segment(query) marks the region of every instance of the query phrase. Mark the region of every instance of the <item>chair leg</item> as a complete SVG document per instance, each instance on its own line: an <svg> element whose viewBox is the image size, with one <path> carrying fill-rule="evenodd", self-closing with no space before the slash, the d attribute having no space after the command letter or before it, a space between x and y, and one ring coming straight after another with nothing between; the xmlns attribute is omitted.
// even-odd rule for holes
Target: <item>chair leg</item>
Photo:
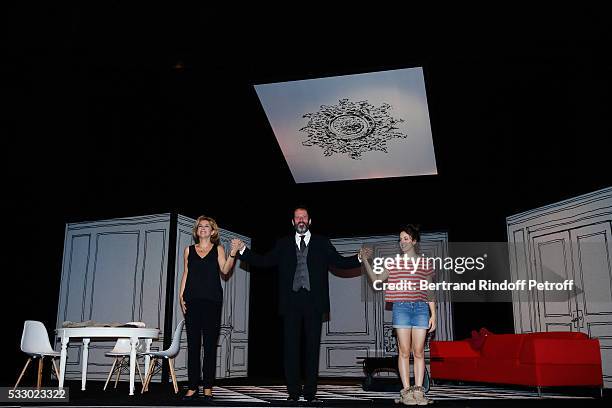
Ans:
<svg viewBox="0 0 612 408"><path fill-rule="evenodd" d="M14 387L13 386L13 390L15 390L19 384L28 366L32 359L33 358L29 357L25 365L22 370L20 375Z"/></svg>
<svg viewBox="0 0 612 408"><path fill-rule="evenodd" d="M141 371L139 366L139 362L137 360L135 363L140 379L142 385L144 382Z"/></svg>
<svg viewBox="0 0 612 408"><path fill-rule="evenodd" d="M150 361L149 368L149 369L145 376L145 380L143 384L141 393L148 391L148 386L149 384L155 369L156 359L154 358Z"/></svg>
<svg viewBox="0 0 612 408"><path fill-rule="evenodd" d="M173 358L169 358L168 361L170 369L170 371L173 383L175 394L179 392L178 388L175 374L174 365L174 360Z"/></svg>
<svg viewBox="0 0 612 408"><path fill-rule="evenodd" d="M152 366L150 363L149 368L145 375L145 379L143 383L142 382L141 394L144 394L145 390L145 388L147 384L151 370L152 370Z"/></svg>
<svg viewBox="0 0 612 408"><path fill-rule="evenodd" d="M157 369L158 359L159 358L154 358L153 361L153 368L155 368L151 371L150 376L147 382L146 389L147 393L149 390L149 386L153 376L155 375L155 370Z"/></svg>
<svg viewBox="0 0 612 408"><path fill-rule="evenodd" d="M51 357L51 359L54 369L57 379L59 380L60 377L58 369L55 363L55 361L53 357Z"/></svg>
<svg viewBox="0 0 612 408"><path fill-rule="evenodd" d="M114 386L115 390L117 387L117 386L121 373L122 368L123 370L123 364L125 359L123 356L119 362L117 370L117 374Z"/></svg>
<svg viewBox="0 0 612 408"><path fill-rule="evenodd" d="M114 371L116 363L117 363L117 359L116 357L113 361L113 363L108 376L105 384L103 390L106 390L107 386L112 375Z"/></svg>
<svg viewBox="0 0 612 408"><path fill-rule="evenodd" d="M44 358L45 357L41 356L38 365L37 385L37 389L40 389L42 384L42 378L43 364Z"/></svg>

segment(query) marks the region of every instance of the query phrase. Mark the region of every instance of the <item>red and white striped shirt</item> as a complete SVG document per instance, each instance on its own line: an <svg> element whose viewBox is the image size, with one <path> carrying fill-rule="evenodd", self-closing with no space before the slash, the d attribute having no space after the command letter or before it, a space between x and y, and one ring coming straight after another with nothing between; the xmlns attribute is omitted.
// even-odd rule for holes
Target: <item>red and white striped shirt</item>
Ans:
<svg viewBox="0 0 612 408"><path fill-rule="evenodd" d="M422 280L429 280L433 272L433 265L424 258L416 258L417 267L415 268L412 259L408 258L406 263L403 258L400 263L387 268L389 276L386 284L393 284L397 287L393 289L386 288L385 293L385 302L404 302L429 301L428 296L428 291L420 289Z"/></svg>

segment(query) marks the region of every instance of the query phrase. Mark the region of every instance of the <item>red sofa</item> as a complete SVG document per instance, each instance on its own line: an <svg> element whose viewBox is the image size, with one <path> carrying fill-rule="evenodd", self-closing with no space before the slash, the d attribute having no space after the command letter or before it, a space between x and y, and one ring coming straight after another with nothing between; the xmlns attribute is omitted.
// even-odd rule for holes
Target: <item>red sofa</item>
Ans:
<svg viewBox="0 0 612 408"><path fill-rule="evenodd" d="M584 333L564 332L544 332L540 333L488 335L477 351L468 340L458 341L430 341L430 374L433 379L455 380L541 387L556 386L603 386L599 340L588 338Z"/></svg>

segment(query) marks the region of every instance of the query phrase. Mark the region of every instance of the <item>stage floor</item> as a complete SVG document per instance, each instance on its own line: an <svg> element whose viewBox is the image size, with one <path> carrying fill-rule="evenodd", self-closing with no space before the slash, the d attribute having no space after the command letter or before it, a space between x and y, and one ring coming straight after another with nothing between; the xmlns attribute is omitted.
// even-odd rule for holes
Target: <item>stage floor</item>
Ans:
<svg viewBox="0 0 612 408"><path fill-rule="evenodd" d="M128 396L126 383L120 383L117 389L110 388L106 391L102 391L103 383L97 382L88 382L86 391L80 391L80 382L72 381L67 383L70 390L70 402L66 404L57 404L53 406L80 406L84 407L125 406L194 406L211 405L221 407L278 407L297 406L388 407L400 407L393 402L398 397L398 392L385 392L363 391L360 384L355 381L338 380L331 383L319 382L317 397L321 402L317 404L310 404L302 400L297 404L286 402L287 396L285 386L280 384L266 385L247 385L234 382L217 386L214 390L215 397L213 403L208 403L203 400L185 402L175 395L171 386L151 385L149 393L141 394L139 386L134 396ZM540 406L570 407L585 406L610 406L610 397L599 398L599 390L586 390L582 389L570 390L544 389L541 396L533 389L525 388L499 387L475 384L464 385L448 383L432 385L428 396L435 401L434 406L470 407L491 406L505 407L518 406L522 408Z"/></svg>

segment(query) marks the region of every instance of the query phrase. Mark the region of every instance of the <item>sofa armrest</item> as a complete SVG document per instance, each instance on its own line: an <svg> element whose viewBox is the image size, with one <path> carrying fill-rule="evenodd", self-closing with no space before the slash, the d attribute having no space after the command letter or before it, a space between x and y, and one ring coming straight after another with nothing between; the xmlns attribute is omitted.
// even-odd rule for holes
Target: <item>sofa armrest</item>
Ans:
<svg viewBox="0 0 612 408"><path fill-rule="evenodd" d="M468 341L430 341L430 355L432 359L459 358L479 358L480 353L472 348Z"/></svg>
<svg viewBox="0 0 612 408"><path fill-rule="evenodd" d="M525 340L519 359L521 364L578 364L601 365L601 360L599 340L595 339L578 340L568 339L553 339L535 338Z"/></svg>

